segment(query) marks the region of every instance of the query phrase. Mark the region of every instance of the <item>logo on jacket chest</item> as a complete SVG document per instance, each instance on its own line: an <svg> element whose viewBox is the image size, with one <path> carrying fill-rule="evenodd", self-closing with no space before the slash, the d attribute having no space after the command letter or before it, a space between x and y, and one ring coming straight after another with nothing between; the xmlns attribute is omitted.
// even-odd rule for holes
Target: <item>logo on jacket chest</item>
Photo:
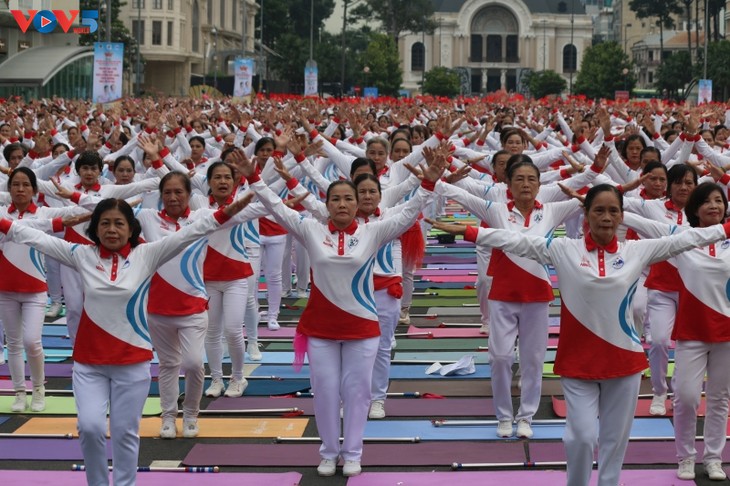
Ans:
<svg viewBox="0 0 730 486"><path fill-rule="evenodd" d="M331 248L335 248L336 246L335 244L330 237L331 236L326 236L323 242L323 246L324 245Z"/></svg>
<svg viewBox="0 0 730 486"><path fill-rule="evenodd" d="M353 248L358 245L359 241L356 237L353 237L349 239L348 244L348 248L352 249Z"/></svg>
<svg viewBox="0 0 730 486"><path fill-rule="evenodd" d="M612 262L611 266L615 269L617 270L622 268L623 267L625 262L624 261L621 257L622 256L617 256L617 258Z"/></svg>

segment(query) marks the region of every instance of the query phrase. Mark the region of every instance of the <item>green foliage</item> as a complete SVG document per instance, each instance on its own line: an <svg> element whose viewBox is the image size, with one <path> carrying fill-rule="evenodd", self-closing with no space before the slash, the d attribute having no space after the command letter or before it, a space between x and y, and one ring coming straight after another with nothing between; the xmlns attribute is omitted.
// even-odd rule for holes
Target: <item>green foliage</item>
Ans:
<svg viewBox="0 0 730 486"><path fill-rule="evenodd" d="M529 77L528 84L531 95L536 98L541 98L547 95L554 94L559 94L566 89L567 83L563 77L553 70L545 70L547 71L532 72Z"/></svg>
<svg viewBox="0 0 730 486"><path fill-rule="evenodd" d="M674 23L673 17L677 15L681 15L684 11L678 0L630 0L629 4L629 8L634 11L639 19L643 19L653 17L657 17L657 26L661 22L661 26L668 28L672 27Z"/></svg>
<svg viewBox="0 0 730 486"><path fill-rule="evenodd" d="M686 51L679 51L666 58L664 61L657 69L655 85L660 92L666 89L670 97L674 97L678 94L678 90L684 88L686 84L690 82L692 78L692 68L690 54Z"/></svg>
<svg viewBox="0 0 730 486"><path fill-rule="evenodd" d="M726 99L730 90L730 63L726 60L730 59L730 41L726 40L716 42L710 42L708 46L707 71L707 78L712 80L713 84L713 91L717 93L724 99ZM696 76L701 78L703 74L704 62L698 62L695 67Z"/></svg>
<svg viewBox="0 0 730 486"><path fill-rule="evenodd" d="M367 85L377 87L381 95L397 96L402 83L402 70L400 66L399 54L395 42L392 37L385 34L373 33L370 38L370 42L360 60L361 69L367 66L370 72L366 75L365 74Z"/></svg>
<svg viewBox="0 0 730 486"><path fill-rule="evenodd" d="M425 73L424 78L424 84L423 89L424 93L436 96L441 96L454 97L460 93L460 82L458 74L454 71L448 68L438 66Z"/></svg>
<svg viewBox="0 0 730 486"><path fill-rule="evenodd" d="M402 31L432 33L437 25L432 18L434 11L432 0L365 0L365 2L355 7L352 11L352 19L372 23L374 20L381 23L388 35L396 41Z"/></svg>
<svg viewBox="0 0 730 486"><path fill-rule="evenodd" d="M127 4L120 0L111 0L112 17L111 30L111 42L119 42L124 44L124 69L127 69L136 62L136 55L138 48L137 41L119 18L119 14L121 7ZM92 46L97 40L106 41L106 13L102 12L98 21L98 31L91 34L83 34L79 36L79 44L85 46ZM79 10L97 10L99 6L99 0L80 0Z"/></svg>
<svg viewBox="0 0 730 486"><path fill-rule="evenodd" d="M636 82L632 70L631 62L618 43L614 42L605 42L588 48L585 52L580 71L577 76L574 89L577 94L583 94L590 98L613 98L615 90L632 89ZM622 74L624 69L628 70L627 75Z"/></svg>

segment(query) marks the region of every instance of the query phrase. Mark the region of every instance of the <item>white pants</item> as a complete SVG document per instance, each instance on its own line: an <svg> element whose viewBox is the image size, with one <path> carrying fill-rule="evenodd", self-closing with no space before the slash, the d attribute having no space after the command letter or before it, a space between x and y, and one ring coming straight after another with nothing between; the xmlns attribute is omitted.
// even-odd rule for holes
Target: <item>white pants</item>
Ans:
<svg viewBox="0 0 730 486"><path fill-rule="evenodd" d="M292 257L292 252L294 252L294 269L297 279L297 291L303 292L307 290L309 284L310 274L310 265L308 252L303 245L289 234L287 233L282 265L282 290L283 294L287 294L291 292Z"/></svg>
<svg viewBox="0 0 730 486"><path fill-rule="evenodd" d="M8 348L8 364L14 390L19 391L25 391L25 370L23 352L25 351L30 369L33 386L42 386L45 380L44 367L44 353L41 338L45 312L46 292L32 293L0 292L0 317L5 325Z"/></svg>
<svg viewBox="0 0 730 486"><path fill-rule="evenodd" d="M232 377L237 380L242 380L243 373L245 345L242 319L247 297L247 279L239 279L230 281L212 281L206 282L206 290L209 296L208 325L205 341L205 348L211 373L212 379L222 379L223 344L222 339L225 335L232 364Z"/></svg>
<svg viewBox="0 0 730 486"><path fill-rule="evenodd" d="M490 248L478 245L476 249L477 263L477 278L476 285L477 299L479 303L482 325L489 325L489 313L488 298L492 285L493 277L487 275L487 272L491 258L492 252Z"/></svg>
<svg viewBox="0 0 730 486"><path fill-rule="evenodd" d="M73 367L73 386L76 406L78 411L78 428L81 448L86 468L86 479L89 486L109 486L109 477L106 447L107 423L107 410L109 410L109 427L112 443L113 471L113 486L134 486L136 481L139 445L139 426L145 401L149 392L150 377L150 362L146 362L128 365L89 365L76 362Z"/></svg>
<svg viewBox="0 0 730 486"><path fill-rule="evenodd" d="M45 257L46 277L48 288L48 295L53 303L61 303L63 296L61 277L61 263L57 260L47 256Z"/></svg>
<svg viewBox="0 0 730 486"><path fill-rule="evenodd" d="M651 330L652 341L648 354L651 373L651 381L654 395L666 394L668 390L667 377L669 350L678 304L678 292L667 292L649 289L648 294L646 320Z"/></svg>
<svg viewBox="0 0 730 486"><path fill-rule="evenodd" d="M493 399L498 420L524 419L530 421L538 409L541 391L543 364L547 347L548 331L548 302L537 302L523 303L488 300L490 320L489 353L492 377ZM512 367L515 359L514 348L518 334L519 338L520 368L522 380L520 406L515 418L511 398Z"/></svg>
<svg viewBox="0 0 730 486"><path fill-rule="evenodd" d="M325 459L336 459L339 455L344 460L360 461L362 453L364 429L367 421L371 392L371 381L374 362L378 347L379 337L357 340L329 340L309 337L307 350L310 367L312 389L314 393L314 409L317 428L322 441L320 456ZM340 409L341 403L343 407L344 441L340 447Z"/></svg>
<svg viewBox="0 0 730 486"><path fill-rule="evenodd" d="M268 316L268 320L277 320L281 304L282 292L282 263L285 251L286 235L266 236L260 234L261 260L267 286Z"/></svg>
<svg viewBox="0 0 730 486"><path fill-rule="evenodd" d="M375 300L378 316L381 334L379 340L377 353L374 365L372 378L371 397L372 400L385 400L389 381L389 374L391 358L392 340L398 323L400 307L400 300L390 295L386 289L375 291Z"/></svg>
<svg viewBox="0 0 730 486"><path fill-rule="evenodd" d="M410 308L412 302L414 287L414 274L416 269L408 265L403 261L402 275L402 279L403 293L401 301L401 308Z"/></svg>
<svg viewBox="0 0 730 486"><path fill-rule="evenodd" d="M253 247L246 247L246 251L249 257L249 262L253 270L253 274L247 278L247 296L244 314L244 323L246 332L246 336L249 341L258 341L259 308L258 295L260 271L260 250L258 246Z"/></svg>
<svg viewBox="0 0 730 486"><path fill-rule="evenodd" d="M598 479L597 486L618 486L621 469L629 438L638 396L641 374L635 374L625 377L602 380L585 380L562 378L561 381L567 406L567 418L564 442L567 459L567 486L587 486L590 480L595 449L598 444Z"/></svg>
<svg viewBox="0 0 730 486"><path fill-rule="evenodd" d="M203 389L205 371L203 363L204 344L208 323L207 311L197 314L182 316L171 316L152 314L148 315L149 330L151 338L159 359L159 390L163 422L166 418L174 420L178 416L179 377L181 370L185 377L185 398L183 404L183 418L194 418L198 416Z"/></svg>
<svg viewBox="0 0 730 486"><path fill-rule="evenodd" d="M692 458L696 456L695 443L697 412L705 374L707 372L706 397L706 415L704 421L704 462L722 461L722 453L726 440L726 430L728 418L728 401L730 397L730 342L676 341L675 357L677 365L675 372L674 424L677 453L678 459Z"/></svg>
<svg viewBox="0 0 730 486"><path fill-rule="evenodd" d="M61 279L63 287L63 292L66 309L66 321L72 345L74 344L80 321L81 315L83 311L83 285L79 273L75 270L65 265L61 265Z"/></svg>

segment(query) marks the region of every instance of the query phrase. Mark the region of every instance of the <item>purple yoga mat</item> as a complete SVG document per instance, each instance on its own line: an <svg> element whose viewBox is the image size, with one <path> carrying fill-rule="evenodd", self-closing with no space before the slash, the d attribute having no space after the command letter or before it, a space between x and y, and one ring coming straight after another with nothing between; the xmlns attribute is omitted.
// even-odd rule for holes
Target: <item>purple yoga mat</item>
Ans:
<svg viewBox="0 0 730 486"><path fill-rule="evenodd" d="M282 326L279 330L273 331L269 330L266 326L262 326L258 328L258 338L292 338L295 336L296 328L294 327L288 327Z"/></svg>
<svg viewBox="0 0 730 486"><path fill-rule="evenodd" d="M364 473L348 480L347 486L391 486L395 485L410 486L439 486L457 484L461 486L490 486L521 485L560 486L566 484L566 475L565 471L543 470L530 470L526 471L485 471L475 472L467 471L445 472L422 472ZM654 469L650 470L622 470L619 483L623 486L664 486L677 484L676 473L674 469ZM595 486L597 482L597 475L594 471L589 485Z"/></svg>
<svg viewBox="0 0 730 486"><path fill-rule="evenodd" d="M428 255L424 256L423 262L426 264L453 264L472 263L476 262L476 256L474 255L465 254L463 257L438 254L440 255Z"/></svg>
<svg viewBox="0 0 730 486"><path fill-rule="evenodd" d="M638 441L629 443L624 460L624 464L639 465L662 464L677 464L677 458L676 446L674 441ZM566 461L565 451L562 443L551 443L531 441L529 445L530 460L534 462L541 462ZM730 462L730 450L723 450L723 462ZM700 441L696 441L696 450L699 452L703 451L705 445Z"/></svg>
<svg viewBox="0 0 730 486"><path fill-rule="evenodd" d="M422 417L437 418L453 416L493 416L495 412L492 400L485 398L458 398L436 399L391 398L385 401L386 412L389 417ZM313 416L313 406L311 398L280 398L258 397L242 397L238 398L220 398L213 401L208 405L207 410L229 410L298 408L303 411L305 415Z"/></svg>
<svg viewBox="0 0 730 486"><path fill-rule="evenodd" d="M173 484L177 486L199 486L203 484L214 484L218 486L259 486L265 484L287 486L296 486L300 482L302 475L296 472L278 473L202 473L140 472L137 476L136 486L156 486ZM62 471L37 471L15 470L2 470L3 484L14 484L26 486L77 486L85 483L85 476L83 472Z"/></svg>
<svg viewBox="0 0 730 486"><path fill-rule="evenodd" d="M508 463L525 462L524 445L520 442L449 442L448 447L435 442L404 444L364 444L362 466L441 466L448 467L454 462L482 462L486 461ZM196 444L182 462L189 466L202 466L215 464L221 466L270 466L305 467L317 465L320 459L318 442L311 444Z"/></svg>
<svg viewBox="0 0 730 486"><path fill-rule="evenodd" d="M80 447L80 443L78 439L62 439L8 438L6 439L0 439L0 457L4 460L27 460L56 461L66 460L83 461L83 456ZM107 440L107 455L108 459L112 459L111 448L111 442ZM5 476L5 470L1 475Z"/></svg>
<svg viewBox="0 0 730 486"><path fill-rule="evenodd" d="M46 377L61 378L71 378L72 376L73 363L45 363L45 373ZM151 364L151 373L154 378L159 375L159 364ZM0 365L0 376L9 376L8 366L7 364L3 365ZM29 376L30 370L26 364L25 370L25 374Z"/></svg>

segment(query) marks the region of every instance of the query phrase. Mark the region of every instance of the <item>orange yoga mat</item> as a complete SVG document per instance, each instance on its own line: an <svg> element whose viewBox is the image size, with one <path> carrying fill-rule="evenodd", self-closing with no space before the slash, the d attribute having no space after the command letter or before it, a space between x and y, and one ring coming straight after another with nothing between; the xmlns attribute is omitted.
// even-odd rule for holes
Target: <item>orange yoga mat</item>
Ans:
<svg viewBox="0 0 730 486"><path fill-rule="evenodd" d="M273 418L269 419L255 418L214 418L202 417L198 421L200 432L198 437L205 438L233 438L237 437L254 438L272 438L280 436L295 437L301 437L309 420L305 418ZM77 437L76 418L32 418L13 432L20 434L66 434L70 433ZM161 424L160 418L143 418L140 425L139 437L158 437ZM182 431L182 419L178 419L178 430Z"/></svg>

